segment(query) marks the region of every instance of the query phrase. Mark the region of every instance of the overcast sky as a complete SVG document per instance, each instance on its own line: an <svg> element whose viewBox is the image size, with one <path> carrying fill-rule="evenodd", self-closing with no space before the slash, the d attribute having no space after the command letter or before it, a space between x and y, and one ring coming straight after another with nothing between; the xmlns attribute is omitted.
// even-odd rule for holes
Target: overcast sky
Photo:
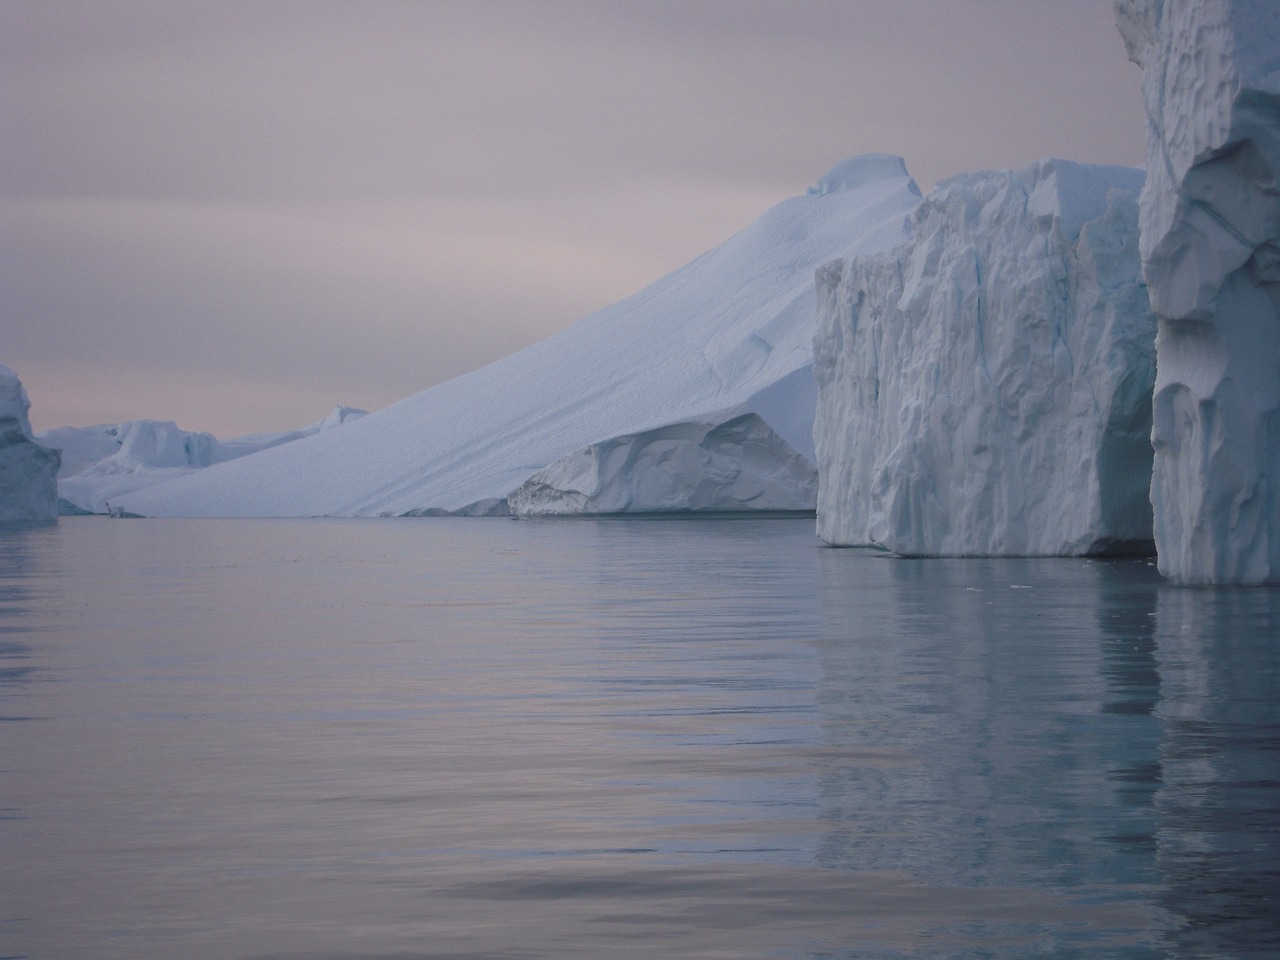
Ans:
<svg viewBox="0 0 1280 960"><path fill-rule="evenodd" d="M519 349L636 290L720 242L848 156L872 150L902 154L924 191L952 172L1022 165L1047 156L1136 165L1143 161L1140 73L1126 59L1109 0L261 0L3 0L0 4L0 360L20 373L31 397L35 429L151 417L228 436L302 426L339 403L375 409Z"/></svg>

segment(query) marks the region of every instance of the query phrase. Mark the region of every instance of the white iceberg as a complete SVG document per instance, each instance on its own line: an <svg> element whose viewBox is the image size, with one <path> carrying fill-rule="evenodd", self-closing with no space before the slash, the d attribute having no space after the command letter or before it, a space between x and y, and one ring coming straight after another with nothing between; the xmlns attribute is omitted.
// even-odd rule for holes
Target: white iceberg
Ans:
<svg viewBox="0 0 1280 960"><path fill-rule="evenodd" d="M958 175L941 183L911 216L911 240L890 253L831 263L819 273L820 307L814 350L819 397L815 434L819 478L818 533L837 545L877 545L907 556L1060 556L1140 550L1150 546L1151 407L1155 326L1142 281L1137 246L1137 197L1144 177L1140 170L1050 160L1019 170Z"/></svg>
<svg viewBox="0 0 1280 960"><path fill-rule="evenodd" d="M811 378L815 268L829 259L888 249L902 240L906 218L919 202L919 191L899 157L869 154L839 165L809 194L782 202L727 242L625 300L597 312L546 340L465 376L448 381L348 425L120 497L117 504L128 512L151 516L385 515L502 512L507 496L545 468L606 441L753 413L793 450L810 458L814 395ZM679 477L662 501L673 510L693 510L705 472ZM615 490L632 482L614 476Z"/></svg>
<svg viewBox="0 0 1280 960"><path fill-rule="evenodd" d="M1141 248L1145 276L1159 324L1153 434L1155 457L1151 494L1160 571L1178 583L1280 583L1280 27L1280 4L1273 0L1199 0L1195 3L1154 0L1117 0L1117 21L1131 58L1143 67L1149 177L1141 199Z"/></svg>
<svg viewBox="0 0 1280 960"><path fill-rule="evenodd" d="M223 441L210 433L184 430L171 421L139 420L85 427L59 427L38 436L41 442L62 452L62 465L58 475L58 492L63 513L108 513L121 496L234 459L342 425L367 414L362 410L338 405L326 418L298 430L250 435Z"/></svg>
<svg viewBox="0 0 1280 960"><path fill-rule="evenodd" d="M58 516L56 478L60 460L59 453L34 441L29 420L30 401L16 373L6 366L0 364L0 523L54 522Z"/></svg>

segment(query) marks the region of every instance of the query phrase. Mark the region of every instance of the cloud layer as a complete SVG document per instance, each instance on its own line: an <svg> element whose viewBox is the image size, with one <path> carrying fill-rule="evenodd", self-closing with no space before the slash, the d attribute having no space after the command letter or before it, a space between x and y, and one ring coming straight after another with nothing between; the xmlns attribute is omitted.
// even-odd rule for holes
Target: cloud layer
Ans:
<svg viewBox="0 0 1280 960"><path fill-rule="evenodd" d="M333 402L376 408L518 349L631 292L716 243L847 156L864 151L901 152L923 187L961 169L1019 166L1043 156L1138 164L1142 158L1139 80L1114 29L1110 0L1066 4L1020 0L867 0L586 2L221 2L214 4L9 0L0 13L0 358L24 376L38 429L151 415L225 435L294 426L321 417Z"/></svg>

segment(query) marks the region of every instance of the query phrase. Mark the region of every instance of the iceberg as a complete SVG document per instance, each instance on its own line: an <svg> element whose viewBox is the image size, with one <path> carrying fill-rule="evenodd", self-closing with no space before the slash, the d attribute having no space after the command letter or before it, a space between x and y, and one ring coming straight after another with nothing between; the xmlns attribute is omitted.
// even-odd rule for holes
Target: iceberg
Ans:
<svg viewBox="0 0 1280 960"><path fill-rule="evenodd" d="M57 521L56 476L60 461L60 453L35 442L29 420L30 401L17 374L7 366L0 365L0 523L45 523Z"/></svg>
<svg viewBox="0 0 1280 960"><path fill-rule="evenodd" d="M814 347L818 400L815 434L819 487L817 510L819 537L835 545L874 545L909 556L1066 556L1149 550L1152 538L1150 441L1155 325L1140 272L1137 198L1144 179L1141 170L1045 160L1022 170L964 174L942 181L910 218L910 239L891 252L833 262L818 273L819 311Z"/></svg>
<svg viewBox="0 0 1280 960"><path fill-rule="evenodd" d="M41 443L60 450L62 459L58 477L59 510L65 514L102 514L111 512L113 499L221 462L225 462L337 427L365 415L366 411L337 405L327 417L298 430L250 435L224 441L207 432L181 430L174 422L145 419L86 427L59 427L39 435Z"/></svg>
<svg viewBox="0 0 1280 960"><path fill-rule="evenodd" d="M1155 452L1151 491L1160 571L1177 584L1280 583L1280 5L1273 0L1116 0L1117 23L1131 58L1142 67L1149 176L1140 201L1141 247L1144 273L1159 326L1152 440Z"/></svg>
<svg viewBox="0 0 1280 960"><path fill-rule="evenodd" d="M628 298L502 360L419 393L335 431L323 432L112 499L112 505L145 516L353 516L503 513L513 492L525 487L517 502L560 513L581 502L583 509L697 510L708 504L784 502L751 487L750 470L715 495L703 495L726 450L739 440L768 449L772 469L784 476L796 466L784 446L808 461L809 471L796 470L802 482L787 503L812 501L812 429L816 391L812 384L812 341L816 296L813 271L830 259L887 250L900 242L920 193L900 157L875 153L846 161L824 176L812 192L781 202L728 241ZM577 469L608 471L633 453L647 477L608 476L580 502L566 485ZM668 440L681 451L673 462L658 453ZM525 484L539 474L538 496Z"/></svg>

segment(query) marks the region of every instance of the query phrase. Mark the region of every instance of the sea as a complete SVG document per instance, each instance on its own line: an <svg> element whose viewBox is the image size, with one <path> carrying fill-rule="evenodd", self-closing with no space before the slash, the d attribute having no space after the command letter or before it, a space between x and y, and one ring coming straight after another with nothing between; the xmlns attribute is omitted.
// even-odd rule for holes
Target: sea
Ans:
<svg viewBox="0 0 1280 960"><path fill-rule="evenodd" d="M1151 559L908 559L821 544L809 519L554 520L452 519L147 520L68 517L53 526L0 531L0 958L84 960L534 960L538 958L774 958L778 960L1272 958L1280 956L1280 589L1183 589L1164 584Z"/></svg>

